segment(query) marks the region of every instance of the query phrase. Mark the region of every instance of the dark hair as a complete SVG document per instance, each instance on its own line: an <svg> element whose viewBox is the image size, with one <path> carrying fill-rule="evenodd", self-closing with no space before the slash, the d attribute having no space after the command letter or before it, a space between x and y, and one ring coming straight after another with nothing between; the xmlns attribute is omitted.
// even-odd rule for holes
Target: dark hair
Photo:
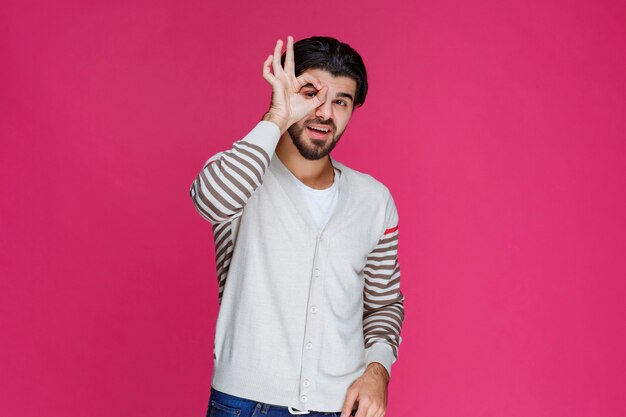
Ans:
<svg viewBox="0 0 626 417"><path fill-rule="evenodd" d="M366 98L368 87L366 70L361 56L351 47L347 44L330 37L316 36L299 40L294 43L294 59L295 67L294 71L296 78L308 69L321 69L329 72L334 76L346 76L355 80L356 84L356 92L353 104L355 108L362 106ZM286 52L282 52L281 63L284 66Z"/></svg>

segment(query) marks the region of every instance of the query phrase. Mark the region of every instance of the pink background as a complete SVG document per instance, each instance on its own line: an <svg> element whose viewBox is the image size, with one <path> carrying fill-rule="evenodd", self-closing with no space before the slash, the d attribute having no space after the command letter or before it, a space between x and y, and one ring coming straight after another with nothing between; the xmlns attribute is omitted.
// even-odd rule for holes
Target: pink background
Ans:
<svg viewBox="0 0 626 417"><path fill-rule="evenodd" d="M0 416L205 416L212 369L211 347L217 310L217 290L210 225L195 212L187 191L208 156L231 145L255 125L269 104L270 88L261 76L262 63L278 38L330 35L349 43L363 55L369 73L370 91L363 108L357 110L333 156L347 165L369 173L389 186L400 211L402 286L407 302L403 341L391 381L387 416L576 417L626 415L626 254L626 141L626 5L623 1L499 1L339 2L83 1L8 1L0 4L0 143Z"/></svg>

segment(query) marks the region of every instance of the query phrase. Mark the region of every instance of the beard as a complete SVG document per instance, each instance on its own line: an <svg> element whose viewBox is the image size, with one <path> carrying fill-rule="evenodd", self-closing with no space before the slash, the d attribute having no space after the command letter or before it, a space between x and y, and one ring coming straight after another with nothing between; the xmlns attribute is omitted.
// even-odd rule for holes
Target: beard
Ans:
<svg viewBox="0 0 626 417"><path fill-rule="evenodd" d="M344 132L334 135L335 129L333 122L323 122L317 119L308 123L300 125L298 123L294 124L287 129L293 143L303 157L309 160L318 160L328 155L334 148ZM331 129L329 133L333 136L325 140L310 139L306 137L308 124L324 125Z"/></svg>

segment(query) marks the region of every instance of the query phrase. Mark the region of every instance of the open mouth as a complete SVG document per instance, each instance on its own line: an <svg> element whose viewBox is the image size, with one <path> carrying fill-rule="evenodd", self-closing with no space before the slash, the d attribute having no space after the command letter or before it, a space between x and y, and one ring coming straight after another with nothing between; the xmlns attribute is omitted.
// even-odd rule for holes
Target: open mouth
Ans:
<svg viewBox="0 0 626 417"><path fill-rule="evenodd" d="M332 130L328 127L322 126L307 126L307 130L312 138L321 139L325 139L330 132Z"/></svg>

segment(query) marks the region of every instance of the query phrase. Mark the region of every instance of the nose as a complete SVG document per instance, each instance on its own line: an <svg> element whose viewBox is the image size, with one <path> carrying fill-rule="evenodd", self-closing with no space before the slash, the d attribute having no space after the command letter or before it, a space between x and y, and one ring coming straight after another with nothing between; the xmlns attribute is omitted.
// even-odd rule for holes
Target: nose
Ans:
<svg viewBox="0 0 626 417"><path fill-rule="evenodd" d="M319 106L316 110L315 115L319 118L323 120L327 120L331 118L332 114L332 102L331 100L327 100Z"/></svg>

